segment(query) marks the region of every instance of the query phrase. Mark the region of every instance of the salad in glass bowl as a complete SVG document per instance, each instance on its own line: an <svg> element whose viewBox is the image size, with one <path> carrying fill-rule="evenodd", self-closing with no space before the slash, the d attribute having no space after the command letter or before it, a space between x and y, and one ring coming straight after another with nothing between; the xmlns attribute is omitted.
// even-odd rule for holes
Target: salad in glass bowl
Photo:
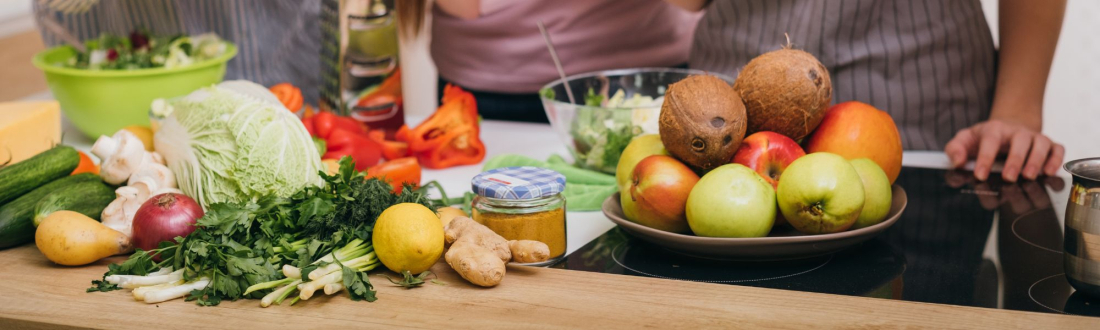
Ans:
<svg viewBox="0 0 1100 330"><path fill-rule="evenodd" d="M714 75L732 84L733 78L698 70L667 68L636 68L603 71L574 75L567 78L576 103L570 103L565 84L560 79L550 83L540 90L540 97L552 127L569 149L578 167L590 169L613 174L623 150L635 136L647 134L658 134L658 120L667 86L691 75L704 74Z"/></svg>

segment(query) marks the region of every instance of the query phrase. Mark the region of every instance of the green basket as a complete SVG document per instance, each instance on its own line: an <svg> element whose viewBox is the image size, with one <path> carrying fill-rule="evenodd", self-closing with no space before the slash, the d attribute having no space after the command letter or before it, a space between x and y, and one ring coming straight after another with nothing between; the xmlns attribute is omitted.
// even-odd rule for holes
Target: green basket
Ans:
<svg viewBox="0 0 1100 330"><path fill-rule="evenodd" d="M76 50L68 46L50 48L35 55L32 64L44 71L49 89L58 101L64 114L79 130L93 139L101 135L110 135L124 127L132 125L149 125L149 106L154 99L176 97L188 94L199 88L221 82L225 75L227 62L237 54L237 48L232 44L227 44L226 52L219 57L182 67L169 69L161 68L130 70L89 70L69 68L58 65L76 55Z"/></svg>

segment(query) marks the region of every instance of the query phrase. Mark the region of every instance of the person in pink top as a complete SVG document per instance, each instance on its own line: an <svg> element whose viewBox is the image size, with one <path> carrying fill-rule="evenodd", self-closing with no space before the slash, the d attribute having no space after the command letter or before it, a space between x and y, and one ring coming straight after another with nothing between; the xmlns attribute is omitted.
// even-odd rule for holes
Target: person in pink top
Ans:
<svg viewBox="0 0 1100 330"><path fill-rule="evenodd" d="M613 0L436 0L432 9L431 54L439 72L441 89L446 83L452 83L472 92L477 99L479 111L485 118L537 122L548 121L536 93L540 88L559 77L537 25L540 20L545 24L567 75L617 68L686 66L694 29L699 16L660 0L617 1ZM417 30L425 12L426 0L401 1L398 10L405 32Z"/></svg>

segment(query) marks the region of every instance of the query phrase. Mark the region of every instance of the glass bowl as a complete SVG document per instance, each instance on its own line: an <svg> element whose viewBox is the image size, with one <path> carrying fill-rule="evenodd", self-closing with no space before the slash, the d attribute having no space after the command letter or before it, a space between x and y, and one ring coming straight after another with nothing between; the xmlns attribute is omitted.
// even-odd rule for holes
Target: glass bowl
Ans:
<svg viewBox="0 0 1100 330"><path fill-rule="evenodd" d="M621 153L633 137L646 134L658 134L658 119L664 95L668 86L691 75L708 74L718 77L732 84L734 80L727 76L699 70L668 68L631 68L585 73L566 77L576 103L570 103L565 84L560 79L548 84L540 90L540 98L553 130L565 144L578 167L614 174Z"/></svg>

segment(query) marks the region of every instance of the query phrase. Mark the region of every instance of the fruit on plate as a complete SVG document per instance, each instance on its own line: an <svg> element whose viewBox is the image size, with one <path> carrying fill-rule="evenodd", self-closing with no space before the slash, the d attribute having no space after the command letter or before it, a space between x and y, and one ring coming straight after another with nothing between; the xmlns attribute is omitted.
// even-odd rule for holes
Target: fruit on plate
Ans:
<svg viewBox="0 0 1100 330"><path fill-rule="evenodd" d="M788 47L763 54L751 60L741 71L733 87L743 100L747 112L749 134L761 131L773 131L787 136L797 141L810 134L821 121L832 97L832 87L828 71L813 55L801 50L791 49Z"/></svg>
<svg viewBox="0 0 1100 330"><path fill-rule="evenodd" d="M777 188L777 199L780 211L791 225L800 232L811 234L835 233L849 229L856 221L865 203L865 194L862 180L853 166L841 156L829 153L820 152L806 155L793 162L784 173Z"/></svg>
<svg viewBox="0 0 1100 330"><path fill-rule="evenodd" d="M692 190L688 198L686 209L687 221L692 231L698 236L713 237L762 237L767 235L773 227L776 213L776 195L772 186L753 170L740 164L727 164L714 169L702 177Z"/></svg>
<svg viewBox="0 0 1100 330"><path fill-rule="evenodd" d="M631 179L621 193L620 198L626 218L637 223L653 228L671 232L684 233L688 232L689 228L685 212L685 207L688 197L699 178L690 168L670 156L655 155L644 158L631 172Z"/></svg>
<svg viewBox="0 0 1100 330"><path fill-rule="evenodd" d="M901 139L897 127L889 114L864 103L852 101L838 104L830 108L819 126L806 142L805 146L808 153L821 152L831 152L849 159L868 158L878 164L887 175L891 184L895 182L900 172L902 161L902 148Z"/></svg>
<svg viewBox="0 0 1100 330"><path fill-rule="evenodd" d="M764 131L751 134L745 138L734 157L732 161L746 166L752 169L762 176L775 189L778 185L778 181L783 171L795 160L805 155L804 151L795 141L784 135L768 131ZM787 223L781 212L777 212L776 225L783 225Z"/></svg>
<svg viewBox="0 0 1100 330"><path fill-rule="evenodd" d="M116 254L125 253L132 250L130 239L122 233L112 229L87 216L73 211L61 210L52 213L44 219L35 232L35 242L37 247L49 260L61 265L70 266L85 265Z"/></svg>
<svg viewBox="0 0 1100 330"><path fill-rule="evenodd" d="M659 118L659 131L662 142L669 153L696 170L705 172L727 163L736 151L742 140L746 131L746 116L745 107L740 97L729 85L726 81L710 75L693 75L669 86Z"/></svg>
<svg viewBox="0 0 1100 330"><path fill-rule="evenodd" d="M389 269L399 274L407 270L412 274L419 274L429 269L439 258L442 254L444 245L444 235L442 223L436 214L423 205L410 203L401 203L388 208L381 213L375 223L372 238L372 242L378 259Z"/></svg>
<svg viewBox="0 0 1100 330"><path fill-rule="evenodd" d="M618 162L616 170L616 178L619 189L625 192L625 187L630 179L631 174L636 165L645 158L652 155L668 155L668 152L662 143L660 135L654 134L649 134L636 137L632 140L623 151Z"/></svg>
<svg viewBox="0 0 1100 330"><path fill-rule="evenodd" d="M859 175L863 184L865 192L865 203L856 222L852 228L854 229L866 227L879 223L887 217L892 203L892 194L891 185L885 172L874 162L866 158L860 158L849 161Z"/></svg>
<svg viewBox="0 0 1100 330"><path fill-rule="evenodd" d="M805 155L804 151L795 141L784 135L768 131L754 133L746 137L733 157L732 162L744 165L755 171L774 187L778 186L778 181L781 175L790 163Z"/></svg>

